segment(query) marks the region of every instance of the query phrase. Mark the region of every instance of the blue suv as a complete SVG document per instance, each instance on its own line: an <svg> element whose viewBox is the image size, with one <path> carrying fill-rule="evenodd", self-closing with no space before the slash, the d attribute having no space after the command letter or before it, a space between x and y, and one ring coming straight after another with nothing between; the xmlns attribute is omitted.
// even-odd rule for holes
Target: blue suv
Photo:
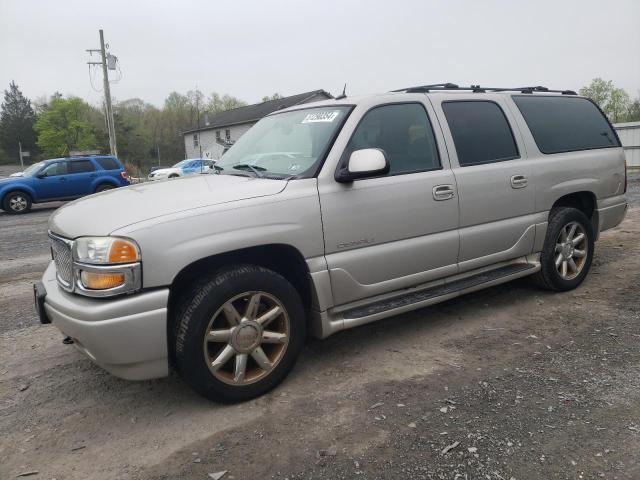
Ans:
<svg viewBox="0 0 640 480"><path fill-rule="evenodd" d="M28 212L31 208L32 203L74 199L91 194L123 186L129 185L129 178L121 162L113 156L89 156L85 157L58 158L43 161L29 167L20 175L0 180L0 204L5 211L12 214L20 214Z"/></svg>

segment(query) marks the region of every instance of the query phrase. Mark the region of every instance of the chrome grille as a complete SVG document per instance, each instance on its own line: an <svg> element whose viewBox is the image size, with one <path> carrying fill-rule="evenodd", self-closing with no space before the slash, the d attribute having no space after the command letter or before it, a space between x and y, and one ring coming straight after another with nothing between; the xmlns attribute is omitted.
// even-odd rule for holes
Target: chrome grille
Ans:
<svg viewBox="0 0 640 480"><path fill-rule="evenodd" d="M71 289L73 284L73 262L71 248L71 242L61 238L50 235L52 251L56 267L58 280L62 287L67 289Z"/></svg>

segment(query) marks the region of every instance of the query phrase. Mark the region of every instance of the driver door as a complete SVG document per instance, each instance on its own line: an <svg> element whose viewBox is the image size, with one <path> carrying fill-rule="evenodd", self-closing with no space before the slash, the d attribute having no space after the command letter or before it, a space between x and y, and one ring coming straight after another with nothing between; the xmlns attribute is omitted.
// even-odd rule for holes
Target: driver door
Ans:
<svg viewBox="0 0 640 480"><path fill-rule="evenodd" d="M63 160L48 164L38 175L36 189L39 200L62 198L69 196L68 189L67 162Z"/></svg>
<svg viewBox="0 0 640 480"><path fill-rule="evenodd" d="M423 102L409 102L378 105L368 110L361 118L339 162L345 162L353 151L366 148L377 148L382 150L390 164L390 171L387 175L356 180L350 183L339 183L332 179L318 182L325 240L325 249L335 304L340 305L361 299L410 287L456 273L459 243L458 234L458 207L456 181L450 168L442 134L430 119L435 118L430 104Z"/></svg>

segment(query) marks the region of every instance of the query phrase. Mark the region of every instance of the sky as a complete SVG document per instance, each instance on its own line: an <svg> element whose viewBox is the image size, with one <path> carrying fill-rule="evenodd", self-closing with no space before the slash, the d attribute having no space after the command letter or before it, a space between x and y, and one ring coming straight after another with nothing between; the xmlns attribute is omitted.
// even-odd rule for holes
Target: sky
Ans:
<svg viewBox="0 0 640 480"><path fill-rule="evenodd" d="M0 91L13 80L31 100L58 91L66 95L77 95L96 105L101 102L102 73L94 68L92 85L87 61L93 60L85 50L99 47L98 29L102 28L111 53L118 57L122 75L112 71L112 96L119 101L137 97L161 107L170 91L186 92L197 87L207 95L213 91L233 95L251 103L276 92L286 96L322 88L337 96L346 82L348 95L381 92L403 87L444 82L504 87L541 85L557 89L579 89L596 76L610 80L636 98L640 93L640 0L518 1L452 1L247 0L171 1L113 0L98 2L91 0L0 0Z"/></svg>

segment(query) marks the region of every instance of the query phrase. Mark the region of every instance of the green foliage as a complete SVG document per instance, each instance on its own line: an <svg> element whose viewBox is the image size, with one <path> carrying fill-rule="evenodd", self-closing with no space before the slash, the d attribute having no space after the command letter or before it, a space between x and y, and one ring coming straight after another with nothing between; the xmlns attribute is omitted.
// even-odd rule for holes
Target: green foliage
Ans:
<svg viewBox="0 0 640 480"><path fill-rule="evenodd" d="M225 94L221 96L216 92L212 92L210 95L206 104L206 111L211 115L215 115L224 111L236 108L247 105L245 102L235 97Z"/></svg>
<svg viewBox="0 0 640 480"><path fill-rule="evenodd" d="M640 97L631 103L627 111L626 117L624 121L629 122L640 121Z"/></svg>
<svg viewBox="0 0 640 480"><path fill-rule="evenodd" d="M269 95L262 97L262 102L264 102L274 100L278 100L284 98L284 97L277 92L270 96L267 96Z"/></svg>
<svg viewBox="0 0 640 480"><path fill-rule="evenodd" d="M627 92L623 89L615 87L612 80L606 81L600 78L595 78L589 85L580 89L580 95L587 97L596 102L613 123L628 121L631 106L633 105Z"/></svg>
<svg viewBox="0 0 640 480"><path fill-rule="evenodd" d="M34 127L36 116L31 104L30 100L23 96L15 82L11 82L8 90L4 90L4 99L1 106L0 121L0 149L2 153L0 160L4 157L4 161L8 160L17 163L19 162L19 147L18 142L21 142L23 151L30 151L33 156L35 154L36 138Z"/></svg>
<svg viewBox="0 0 640 480"><path fill-rule="evenodd" d="M44 155L48 157L57 157L67 155L70 150L77 150L94 149L99 145L95 132L95 128L91 121L92 108L79 97L71 97L66 99L58 97L54 97L36 121L35 128L38 134L38 144L42 150Z"/></svg>

